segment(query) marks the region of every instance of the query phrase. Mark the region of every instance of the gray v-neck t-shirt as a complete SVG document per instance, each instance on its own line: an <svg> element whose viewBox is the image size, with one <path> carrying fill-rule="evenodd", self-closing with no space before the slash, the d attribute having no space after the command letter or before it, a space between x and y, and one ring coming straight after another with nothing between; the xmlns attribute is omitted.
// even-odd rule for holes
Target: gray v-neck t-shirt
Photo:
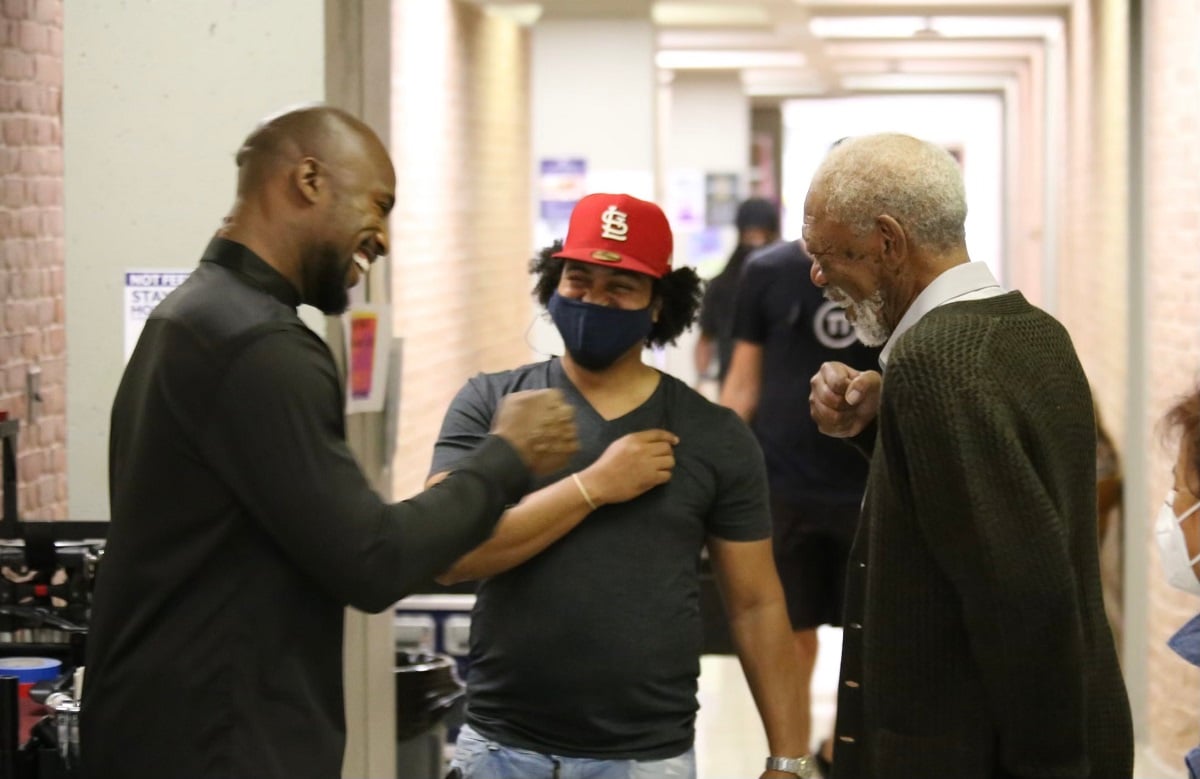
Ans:
<svg viewBox="0 0 1200 779"><path fill-rule="evenodd" d="M633 432L664 427L680 437L672 480L628 502L601 507L556 543L518 567L480 582L472 618L467 721L482 735L508 745L552 754L603 759L661 759L686 752L693 744L699 658L702 645L698 574L701 551L709 536L734 541L769 539L771 532L763 457L749 429L732 411L714 404L666 373L649 400L618 419L604 420L570 382L557 358L509 371L475 376L460 391L446 414L430 473L449 471L484 440L501 397L520 390L560 388L574 407L581 448L566 469L534 484L537 490L593 463L613 441Z"/></svg>

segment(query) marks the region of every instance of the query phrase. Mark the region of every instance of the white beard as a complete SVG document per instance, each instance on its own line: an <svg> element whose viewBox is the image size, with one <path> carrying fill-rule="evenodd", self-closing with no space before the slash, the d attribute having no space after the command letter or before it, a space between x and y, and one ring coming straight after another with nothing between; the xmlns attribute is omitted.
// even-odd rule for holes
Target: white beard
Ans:
<svg viewBox="0 0 1200 779"><path fill-rule="evenodd" d="M873 347L885 344L891 336L892 330L886 323L883 316L884 301L880 289L864 300L856 302L846 293L829 285L824 292L825 298L837 304L845 310L858 338L864 345Z"/></svg>

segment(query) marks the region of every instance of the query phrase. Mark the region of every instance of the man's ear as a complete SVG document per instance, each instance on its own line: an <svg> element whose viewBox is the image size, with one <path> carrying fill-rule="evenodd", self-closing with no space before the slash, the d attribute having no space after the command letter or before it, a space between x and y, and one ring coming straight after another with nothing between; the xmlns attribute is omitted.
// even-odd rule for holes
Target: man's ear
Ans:
<svg viewBox="0 0 1200 779"><path fill-rule="evenodd" d="M292 181L302 199L309 203L315 203L319 200L325 183L322 177L319 162L313 157L303 157L293 169Z"/></svg>
<svg viewBox="0 0 1200 779"><path fill-rule="evenodd" d="M900 223L889 215L883 214L876 218L876 226L879 232L881 244L881 257L885 266L891 268L897 268L906 261L908 252L907 237Z"/></svg>

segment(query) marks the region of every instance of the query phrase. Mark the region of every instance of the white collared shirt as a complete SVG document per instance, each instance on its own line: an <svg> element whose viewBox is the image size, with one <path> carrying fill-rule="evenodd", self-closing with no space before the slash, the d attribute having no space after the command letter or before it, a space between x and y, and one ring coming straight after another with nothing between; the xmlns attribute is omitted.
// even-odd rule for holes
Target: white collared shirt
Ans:
<svg viewBox="0 0 1200 779"><path fill-rule="evenodd" d="M884 368L892 350L900 337L926 314L947 303L968 300L978 300L997 296L1005 293L985 263L979 262L970 262L951 267L936 278L919 294L905 313L881 351L879 358L880 368Z"/></svg>

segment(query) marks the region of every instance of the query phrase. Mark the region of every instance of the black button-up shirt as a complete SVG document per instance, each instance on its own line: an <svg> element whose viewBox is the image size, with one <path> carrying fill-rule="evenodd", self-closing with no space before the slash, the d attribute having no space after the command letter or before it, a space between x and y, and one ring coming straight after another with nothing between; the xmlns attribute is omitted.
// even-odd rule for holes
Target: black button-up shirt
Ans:
<svg viewBox="0 0 1200 779"><path fill-rule="evenodd" d="M408 501L386 505L368 485L344 440L343 391L331 353L295 314L299 296L289 282L245 246L219 238L211 243L196 271L152 313L125 373L114 402L110 442L111 528L96 587L88 649L82 729L86 776L105 779L338 777L344 748L342 672L343 607L384 610L488 536L502 511L526 491L531 476L511 445L493 436L446 481Z"/></svg>

